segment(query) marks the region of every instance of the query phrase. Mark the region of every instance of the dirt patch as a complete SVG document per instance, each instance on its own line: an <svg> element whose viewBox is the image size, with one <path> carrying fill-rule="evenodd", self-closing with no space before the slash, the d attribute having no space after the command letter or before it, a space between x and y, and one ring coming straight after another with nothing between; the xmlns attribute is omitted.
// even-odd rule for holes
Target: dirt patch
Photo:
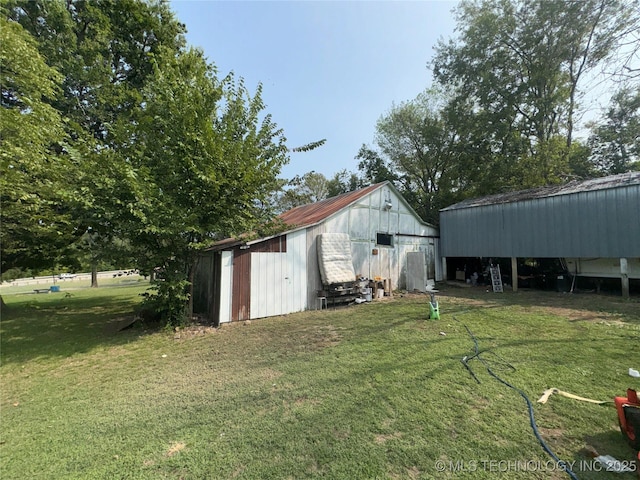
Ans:
<svg viewBox="0 0 640 480"><path fill-rule="evenodd" d="M319 350L337 345L339 344L342 338L338 328L332 325L322 325L309 328L302 330L297 342L298 349L302 347L307 350Z"/></svg>
<svg viewBox="0 0 640 480"><path fill-rule="evenodd" d="M273 369L267 368L266 368L261 371L261 376L267 380L271 380L276 379L282 376L282 372Z"/></svg>
<svg viewBox="0 0 640 480"><path fill-rule="evenodd" d="M615 326L624 326L625 322L621 321L616 314L612 314L604 312L595 312L592 310L585 310L562 307L548 306L542 308L542 310L552 315L566 318L571 322L585 322L602 323Z"/></svg>
<svg viewBox="0 0 640 480"><path fill-rule="evenodd" d="M478 409L479 410L484 410L490 406L490 400L484 397L479 396L475 396L472 401L474 408Z"/></svg>
<svg viewBox="0 0 640 480"><path fill-rule="evenodd" d="M341 341L341 337L339 333L335 327L331 325L326 326L318 327L316 336L314 340L315 345L320 348L324 348L333 346L337 345Z"/></svg>
<svg viewBox="0 0 640 480"><path fill-rule="evenodd" d="M174 339L187 339L207 335L217 333L218 329L214 327L209 326L205 326L199 325L200 326L180 327L175 327Z"/></svg>
<svg viewBox="0 0 640 480"><path fill-rule="evenodd" d="M169 457L170 457L178 453L186 448L186 444L183 442L174 442L169 448L165 455Z"/></svg>
<svg viewBox="0 0 640 480"><path fill-rule="evenodd" d="M553 440L561 438L564 436L564 432L562 429L558 429L548 428L539 427L539 430L542 436L547 439L553 439Z"/></svg>
<svg viewBox="0 0 640 480"><path fill-rule="evenodd" d="M245 470L245 466L244 465L240 465L239 467L235 469L230 478L234 479L241 475L244 471Z"/></svg>
<svg viewBox="0 0 640 480"><path fill-rule="evenodd" d="M601 314L597 312L567 308L563 307L543 307L540 309L555 316L558 316L566 318L570 321L597 321L602 320L607 314Z"/></svg>
<svg viewBox="0 0 640 480"><path fill-rule="evenodd" d="M296 398L293 403L295 407L300 407L306 405L316 405L320 403L320 401L319 400L310 398L306 396L303 396Z"/></svg>
<svg viewBox="0 0 640 480"><path fill-rule="evenodd" d="M421 473L419 469L416 467L414 466L407 469L407 471L408 477L411 479L415 479L419 478Z"/></svg>
<svg viewBox="0 0 640 480"><path fill-rule="evenodd" d="M381 444L385 443L390 440L397 439L402 437L402 432L395 432L391 434L377 435L375 436L374 441L377 444Z"/></svg>

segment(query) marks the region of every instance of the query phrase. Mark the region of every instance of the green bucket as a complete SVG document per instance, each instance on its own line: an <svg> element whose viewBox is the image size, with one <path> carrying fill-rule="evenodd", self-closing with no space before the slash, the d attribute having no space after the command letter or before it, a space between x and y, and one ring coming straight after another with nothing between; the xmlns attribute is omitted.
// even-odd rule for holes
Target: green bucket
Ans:
<svg viewBox="0 0 640 480"><path fill-rule="evenodd" d="M429 302L429 319L440 319L439 310L439 306L437 302L435 302L435 304L431 302Z"/></svg>

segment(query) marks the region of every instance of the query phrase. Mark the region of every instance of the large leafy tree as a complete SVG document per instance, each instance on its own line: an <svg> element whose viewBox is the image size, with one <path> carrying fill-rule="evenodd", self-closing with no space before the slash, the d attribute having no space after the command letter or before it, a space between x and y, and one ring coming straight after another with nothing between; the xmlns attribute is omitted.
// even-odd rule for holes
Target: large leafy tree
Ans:
<svg viewBox="0 0 640 480"><path fill-rule="evenodd" d="M198 252L217 238L269 228L272 215L267 199L280 185L277 177L289 154L283 133L264 111L260 88L251 95L242 81L230 75L220 80L200 51L185 48L182 26L175 18L164 1L141 2L132 0L54 1L42 2L9 1L5 15L32 35L41 56L49 65L40 65L52 91L57 83L61 91L57 98L39 86L34 88L47 96L45 113L52 115L52 121L37 119L40 130L49 122L53 133L58 117L65 117L58 139L52 134L47 137L54 150L68 165L60 193L68 215L65 230L79 239L75 244L97 264L101 256L114 254L114 244L143 271L161 271L163 280L156 282L149 300L169 323L181 321L189 310L191 279ZM301 152L321 145L323 141L300 147ZM35 107L21 108L24 116ZM23 177L28 180L35 172L29 171ZM61 77L55 76L51 67L60 71Z"/></svg>
<svg viewBox="0 0 640 480"><path fill-rule="evenodd" d="M428 90L413 100L393 107L388 113L380 118L376 126L376 143L382 156L393 169L394 174L386 167L386 163L369 152L360 151L374 162L368 165L375 167L375 180L395 180L404 196L421 216L426 221L437 224L439 216L438 212L447 202L450 193L458 189L458 163L457 138L441 111L442 98L440 94Z"/></svg>
<svg viewBox="0 0 640 480"><path fill-rule="evenodd" d="M367 183L360 178L358 174L350 172L346 169L342 169L334 174L332 177L327 180L327 196L332 197L358 189L368 185Z"/></svg>
<svg viewBox="0 0 640 480"><path fill-rule="evenodd" d="M155 58L162 49L170 49L177 53L184 45L184 27L176 19L165 1L142 2L134 0L107 0L33 1L11 0L6 4L10 17L24 26L38 41L39 49L50 65L59 70L64 76L62 84L63 93L52 105L70 119L69 129L76 136L85 136L84 142L92 140L99 146L111 145L118 139L111 134L116 119L131 112L140 104L140 91L153 71Z"/></svg>
<svg viewBox="0 0 640 480"><path fill-rule="evenodd" d="M65 199L73 221L70 226L79 241L76 246L89 251L94 269L101 257L111 256L113 241L119 235L118 222L121 212L129 211L132 199L120 186L121 179L129 173L126 166L119 159L123 146L131 139L120 135L116 128L122 118L130 118L142 102L141 92L153 72L161 51L169 50L177 54L184 45L184 26L177 21L165 1L105 0L35 1L11 0L5 4L9 18L21 24L37 41L39 50L48 63L62 74L61 94L50 100L50 105L65 118L65 132L69 141L60 151L74 168L66 174L75 180L59 192ZM85 241L88 235L92 241Z"/></svg>
<svg viewBox="0 0 640 480"><path fill-rule="evenodd" d="M0 114L0 174L1 216L0 240L2 245L1 266L3 271L11 267L34 268L52 268L60 258L72 239L71 219L65 206L60 190L66 181L65 159L58 156L54 147L65 139L62 116L50 104L60 92L61 75L47 64L38 51L36 42L20 25L1 16L0 21L0 81L1 85Z"/></svg>
<svg viewBox="0 0 640 480"><path fill-rule="evenodd" d="M367 145L363 144L355 157L358 161L358 171L360 172L361 182L367 185L370 185L386 181L389 181L395 184L399 180L398 176L394 171L389 161L382 158L379 152L373 149Z"/></svg>
<svg viewBox="0 0 640 480"><path fill-rule="evenodd" d="M181 320L190 310L193 274L199 252L216 239L255 230L270 221L272 211L263 208L269 195L279 186L277 178L282 166L288 161L288 149L282 132L268 115L264 115L260 88L251 96L241 80L237 81L231 75L219 81L212 66L208 65L199 50L189 50L175 56L170 50L154 70L150 81L142 91L142 102L131 123L123 119L121 136L126 132L131 141L126 149L122 168L128 171L122 186L125 198L131 198L129 211L120 218L118 223L138 254L138 265L144 269L159 268L163 279L155 284L156 293L149 299L167 320L174 323Z"/></svg>
<svg viewBox="0 0 640 480"><path fill-rule="evenodd" d="M274 201L277 211L283 212L295 207L323 200L331 196L329 188L330 187L329 180L322 174L314 171L310 171L301 176L297 175L286 183L273 201Z"/></svg>
<svg viewBox="0 0 640 480"><path fill-rule="evenodd" d="M612 57L630 26L638 21L637 1L607 0L588 0L577 2L538 0L485 0L462 2L457 13L459 37L438 44L432 66L436 80L453 95L449 108L458 135L469 143L469 165L472 171L479 172L478 179L487 188L483 193L490 193L492 184L495 190L558 182L571 175L574 124L586 75ZM473 161L480 164L473 169Z"/></svg>
<svg viewBox="0 0 640 480"><path fill-rule="evenodd" d="M589 145L591 149L591 161L602 174L614 174L623 173L632 170L640 170L640 89L627 87L614 94L611 104L603 123L592 125L592 134L589 139Z"/></svg>

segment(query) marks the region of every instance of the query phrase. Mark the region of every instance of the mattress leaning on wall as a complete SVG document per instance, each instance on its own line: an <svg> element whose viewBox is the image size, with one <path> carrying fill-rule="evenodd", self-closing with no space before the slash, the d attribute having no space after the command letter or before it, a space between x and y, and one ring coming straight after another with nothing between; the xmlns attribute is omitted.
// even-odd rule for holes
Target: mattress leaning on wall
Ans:
<svg viewBox="0 0 640 480"><path fill-rule="evenodd" d="M349 235L345 233L323 233L318 236L317 240L318 260L321 277L324 285L329 285L338 283L353 282L355 279L355 271L353 265L351 253L351 243Z"/></svg>

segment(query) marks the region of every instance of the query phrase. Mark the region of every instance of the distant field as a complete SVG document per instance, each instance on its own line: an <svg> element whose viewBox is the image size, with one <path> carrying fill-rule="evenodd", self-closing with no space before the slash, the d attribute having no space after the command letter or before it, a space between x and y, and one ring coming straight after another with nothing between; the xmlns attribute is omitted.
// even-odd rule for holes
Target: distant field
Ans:
<svg viewBox="0 0 640 480"><path fill-rule="evenodd" d="M35 284L20 285L14 286L7 283L0 285L0 294L4 295L13 294L21 294L28 293L33 294L35 289L46 289L53 285L57 285L63 293L80 289L90 288L91 282L90 277L82 276L83 277L68 279L57 279L50 278L46 280L40 278L39 283ZM111 275L100 277L98 280L99 287L128 286L133 285L149 284L149 280L137 274L128 275L114 277Z"/></svg>
<svg viewBox="0 0 640 480"><path fill-rule="evenodd" d="M593 399L608 400L640 382L627 374L628 367L640 368L640 303L613 297L535 292L492 294L481 289L445 287L439 296L441 320L426 320L428 296L412 295L334 310L314 311L213 328L193 327L176 332L138 327L120 331L147 285L140 284L37 295L1 290L10 310L1 314L1 478L262 479L268 478L393 479L559 479L570 478L550 461L533 435L523 398L491 377L479 360L469 363L481 383L477 383L461 363L462 356L473 354L474 343L466 328L474 334L487 362L496 373L523 390L534 403L546 388L553 387ZM541 435L560 458L576 464L579 479L635 480L636 475L608 473L597 468L583 450L586 446L628 462L634 455L620 434L614 409L553 395L547 404L533 404Z"/></svg>

